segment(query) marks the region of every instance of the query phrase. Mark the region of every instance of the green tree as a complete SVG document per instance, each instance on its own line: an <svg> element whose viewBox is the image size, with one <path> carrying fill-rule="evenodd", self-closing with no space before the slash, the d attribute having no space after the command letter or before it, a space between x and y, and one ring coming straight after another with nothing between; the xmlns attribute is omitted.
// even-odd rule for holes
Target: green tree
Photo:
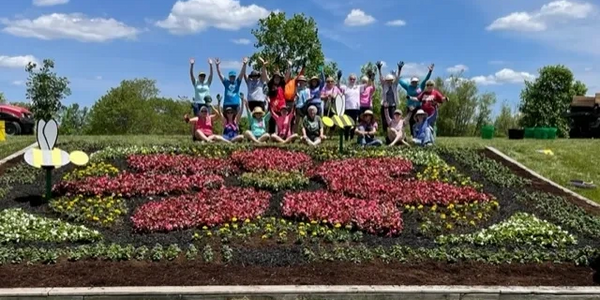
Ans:
<svg viewBox="0 0 600 300"><path fill-rule="evenodd" d="M500 113L496 118L494 122L495 130L495 135L499 137L506 137L509 129L517 128L517 118L510 107L505 101L502 105Z"/></svg>
<svg viewBox="0 0 600 300"><path fill-rule="evenodd" d="M5 104L7 101L6 97L5 97L4 93L0 92L0 104Z"/></svg>
<svg viewBox="0 0 600 300"><path fill-rule="evenodd" d="M477 110L474 121L474 130L473 135L477 135L479 133L483 126L492 124L491 113L492 115L492 107L496 102L496 97L494 93L484 93L478 97Z"/></svg>
<svg viewBox="0 0 600 300"><path fill-rule="evenodd" d="M584 84L578 81L574 81L574 76L570 69L562 65L543 66L539 71L539 75L533 82L525 81L525 87L521 92L521 103L519 109L522 114L522 117L520 122L523 127L557 127L559 136L564 137L568 137L569 127L568 120L564 117L564 113L568 110L573 97L578 94L584 94L588 91Z"/></svg>
<svg viewBox="0 0 600 300"><path fill-rule="evenodd" d="M250 61L255 69L259 69L262 65L258 59L260 57L269 62L268 67L268 71L273 72L276 67L283 72L287 67L287 61L290 60L294 62L293 67L293 72L297 73L301 66L303 60L306 64L305 74L314 75L318 73L319 66L324 66L324 57L320 40L319 41L317 25L314 19L303 14L294 14L291 18L287 18L285 12L273 12L267 18L258 20L258 28L251 30L257 41L254 46L257 48L257 52L250 57Z"/></svg>
<svg viewBox="0 0 600 300"><path fill-rule="evenodd" d="M25 108L31 111L32 110L32 106L30 102L10 102L10 105L12 105L20 107Z"/></svg>
<svg viewBox="0 0 600 300"><path fill-rule="evenodd" d="M60 124L60 133L63 135L78 135L83 133L85 129L88 124L88 108L86 107L81 108L78 103L74 103L68 106L64 106L61 110L59 114L58 121Z"/></svg>
<svg viewBox="0 0 600 300"><path fill-rule="evenodd" d="M31 61L26 67L28 75L26 95L31 102L31 107L35 120L49 120L56 117L62 106L61 100L70 95L69 80L65 77L59 77L53 70L55 65L52 59L44 59L41 69L36 69L37 65Z"/></svg>
<svg viewBox="0 0 600 300"><path fill-rule="evenodd" d="M478 90L475 82L470 80L461 79L461 76L452 76L446 80L439 77L435 79L436 87L446 96L451 100L440 106L439 115L437 121L438 135L443 136L466 136L474 132L474 125L472 122L476 113L479 101Z"/></svg>

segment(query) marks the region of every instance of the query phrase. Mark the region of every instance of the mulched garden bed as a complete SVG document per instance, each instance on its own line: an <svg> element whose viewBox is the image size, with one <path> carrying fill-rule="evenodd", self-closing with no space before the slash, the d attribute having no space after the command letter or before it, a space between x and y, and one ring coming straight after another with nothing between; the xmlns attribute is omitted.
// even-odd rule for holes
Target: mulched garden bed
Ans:
<svg viewBox="0 0 600 300"><path fill-rule="evenodd" d="M600 275L595 269L597 264L577 267L572 263L516 263L495 265L487 263L471 262L448 263L425 261L417 264L392 262L384 263L378 260L356 263L336 261L309 262L303 254L304 246L295 244L293 240L278 243L255 236L242 243L232 240L233 259L227 263L221 262L222 256L217 250L215 263L206 263L201 260L187 260L180 256L172 261L153 262L132 260L119 262L99 260L86 260L71 262L62 258L55 264L0 264L0 288L20 287L131 286L184 285L307 285L311 284L342 285L455 285L583 286L600 285ZM499 186L488 181L485 176L456 161L451 155L440 155L449 165L454 166L463 174L483 185L483 192L494 196L501 209L476 226L457 229L453 234L471 233L503 221L518 212L540 215L551 220L552 216L538 212L535 206L514 200L516 196L524 190L550 193L564 197L596 216L600 211L519 169L514 165L506 163L490 151L483 151L484 156L503 163L516 174L533 182L526 188ZM101 233L106 243L129 244L136 247L177 244L182 248L195 242L194 235L202 231L198 228L162 232L140 233L133 231L134 225L131 218L137 208L150 201L160 201L168 196L135 196L127 199L128 211L122 222L109 228L86 222L80 223ZM33 183L16 185L0 202L0 210L10 208L20 208L29 213L54 219L61 217L43 201L43 177L41 173ZM383 235L365 234L360 242L368 247L388 247L399 245L415 248L436 248L435 240L419 232L420 220L416 214L406 213L402 214L403 230L397 238ZM286 191L271 192L265 216L282 218L282 207ZM77 242L58 242L22 241L17 244L22 247L74 247L83 243ZM600 240L577 234L578 244L564 248L573 250L585 246L600 248ZM308 185L296 192L312 192L326 189L326 185L320 180L311 179ZM54 171L54 182L59 183L64 175L75 170L72 165ZM121 158L106 161L122 170L132 171L125 160ZM238 176L226 176L223 185L229 188L241 185ZM483 250L494 251L518 246L508 243L501 246L482 246ZM419 164L411 172L411 177L425 168ZM205 243L218 250L220 242L210 241ZM22 157L10 162L10 167L22 162ZM7 168L0 166L0 174Z"/></svg>

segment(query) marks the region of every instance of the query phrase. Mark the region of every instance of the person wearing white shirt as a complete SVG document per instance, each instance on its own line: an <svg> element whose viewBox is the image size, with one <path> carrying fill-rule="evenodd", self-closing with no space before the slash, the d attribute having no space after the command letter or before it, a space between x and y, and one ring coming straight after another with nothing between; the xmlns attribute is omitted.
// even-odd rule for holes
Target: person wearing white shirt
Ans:
<svg viewBox="0 0 600 300"><path fill-rule="evenodd" d="M341 85L338 79L338 86L345 98L345 115L347 115L357 123L360 111L360 99L361 93L365 86L357 83L357 76L354 74L350 74L348 78L348 85ZM345 141L352 140L354 136L355 131L350 127L344 127L344 137Z"/></svg>
<svg viewBox="0 0 600 300"><path fill-rule="evenodd" d="M379 77L382 85L381 116L381 120L385 120L385 110L388 110L388 115L393 115L397 108L398 100L398 84L400 77L401 71L404 64L402 61L397 64L398 68L396 74L389 74L384 77L382 74L381 69L383 65L381 62L377 62L376 66L377 66L379 73ZM383 131L387 133L388 127L387 122L382 122ZM391 141L386 134L386 144L390 145Z"/></svg>

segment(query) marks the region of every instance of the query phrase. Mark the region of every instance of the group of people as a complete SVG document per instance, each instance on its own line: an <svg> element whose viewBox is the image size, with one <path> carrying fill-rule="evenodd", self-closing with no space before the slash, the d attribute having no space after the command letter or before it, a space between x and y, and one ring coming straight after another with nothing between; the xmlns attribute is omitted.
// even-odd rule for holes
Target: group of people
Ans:
<svg viewBox="0 0 600 300"><path fill-rule="evenodd" d="M230 71L225 79L220 68L220 59L208 59L209 75L201 71L196 79L194 72L194 59L190 59L190 76L195 92L192 108L194 117L185 116L186 121L192 123L192 132L194 140L205 142L221 141L231 143L246 140L261 144L270 141L278 143L292 143L299 139L306 144L317 146L327 137L322 118L335 116L335 98L341 95L345 103L344 114L356 122L355 126L344 128L344 140L352 140L356 135L358 144L364 146L380 146L384 143L376 137L378 126L373 113L373 96L375 92L375 72L369 70L366 76L359 79L355 74L349 74L347 84L341 84L342 72L338 70L337 77L325 76L324 69L320 66L318 76L307 78L302 67L296 75L292 76L293 63L289 60L286 73L281 75L277 67L270 76L267 71L268 62L260 58L261 72L254 70L247 74L248 58L243 58L240 74ZM382 128L385 133L385 143L390 146L409 145L409 140L417 145L426 146L433 145L435 138L434 130L438 105L449 100L435 88L435 83L430 77L435 65L429 66L429 71L424 79L413 77L407 81L400 78L404 62L398 62L396 72L384 76L381 71L383 64L377 61L377 68L382 90L381 109ZM213 75L213 63L216 67L217 74L224 87L223 96L217 94L217 106L213 103L210 91ZM404 112L397 108L399 103L398 85L406 91L407 110ZM249 130L240 133L239 123L244 107L248 114ZM213 133L213 121L217 117L223 122L223 134ZM412 139L408 140L404 133L405 125L409 125ZM247 86L247 94L239 92L243 80Z"/></svg>

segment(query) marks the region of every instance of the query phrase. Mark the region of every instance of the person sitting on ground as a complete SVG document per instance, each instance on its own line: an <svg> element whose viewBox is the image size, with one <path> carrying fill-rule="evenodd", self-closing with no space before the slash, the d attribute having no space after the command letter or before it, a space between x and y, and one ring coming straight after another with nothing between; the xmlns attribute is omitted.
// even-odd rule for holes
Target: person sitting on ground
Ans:
<svg viewBox="0 0 600 300"><path fill-rule="evenodd" d="M388 144L390 147L395 145L400 144L408 145L405 140L404 130L404 126L408 124L411 117L414 109L411 107L408 114L405 118L402 118L402 112L399 108L395 110L393 118L391 118L387 110L384 112L388 128L387 134L388 138L391 142Z"/></svg>
<svg viewBox="0 0 600 300"><path fill-rule="evenodd" d="M312 105L308 107L307 114L303 119L302 134L302 141L311 146L316 146L320 144L325 138L323 126L320 116L317 115L318 110L316 106Z"/></svg>
<svg viewBox="0 0 600 300"><path fill-rule="evenodd" d="M294 110L289 114L287 106L281 107L280 114L279 114L271 110L271 116L275 121L277 125L277 133L271 134L271 140L275 142L284 144L293 143L294 140L298 138L298 134L295 134L291 129L294 116Z"/></svg>
<svg viewBox="0 0 600 300"><path fill-rule="evenodd" d="M270 120L270 113L265 113L262 108L258 106L253 109L251 113L246 102L246 108L248 112L249 116L248 117L250 130L246 131L244 134L246 138L255 143L259 144L263 144L270 139L270 135L266 131L267 122Z"/></svg>
<svg viewBox="0 0 600 300"><path fill-rule="evenodd" d="M239 134L239 122L242 113L242 109L239 109L236 114L232 107L226 107L223 114L220 109L221 105L219 96L218 104L217 107L213 107L215 112L220 118L224 127L222 136L223 140L229 143L240 142L244 139L244 136ZM247 102L242 93L239 93L245 106Z"/></svg>
<svg viewBox="0 0 600 300"><path fill-rule="evenodd" d="M310 96L310 90L307 85L306 76L302 75L297 78L298 86L296 91L295 108L295 115L293 128L293 132L296 133L299 125L300 125L303 119L306 114L307 104L309 100Z"/></svg>
<svg viewBox="0 0 600 300"><path fill-rule="evenodd" d="M438 112L436 108L430 117L423 109L419 109L415 115L415 120L416 120L413 131L415 135L413 137L413 141L416 145L423 146L433 146L435 137L433 133L433 129L431 125L436 120Z"/></svg>
<svg viewBox="0 0 600 300"><path fill-rule="evenodd" d="M192 84L194 88L194 98L192 103L193 115L196 116L198 115L201 106L208 106L210 103L210 86L212 82L213 74L213 69L212 60L208 59L209 66L210 70L208 80L205 72L199 72L197 81L194 75L194 69L195 59L191 57L190 62L190 77Z"/></svg>
<svg viewBox="0 0 600 300"><path fill-rule="evenodd" d="M359 145L364 146L381 146L382 144L381 140L380 140L375 137L377 130L378 126L376 122L373 117L373 113L371 110L367 110L362 114L360 118L361 120L358 126L355 131L358 136L357 140Z"/></svg>
<svg viewBox="0 0 600 300"><path fill-rule="evenodd" d="M192 123L194 127L194 140L199 141L203 143L207 142L220 141L226 141L223 137L213 134L213 126L212 122L214 118L218 116L217 114L209 114L208 106L201 106L198 116L190 119L187 114L184 117L186 121ZM212 110L215 110L214 106Z"/></svg>

